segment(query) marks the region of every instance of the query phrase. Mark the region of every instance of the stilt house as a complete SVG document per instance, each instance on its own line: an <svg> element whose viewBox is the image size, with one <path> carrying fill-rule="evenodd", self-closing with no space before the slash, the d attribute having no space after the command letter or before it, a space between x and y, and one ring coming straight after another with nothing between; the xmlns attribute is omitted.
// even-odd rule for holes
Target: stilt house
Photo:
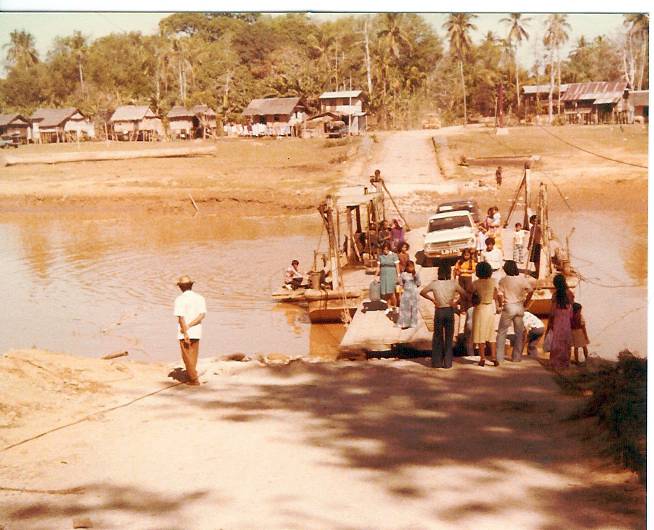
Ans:
<svg viewBox="0 0 654 530"><path fill-rule="evenodd" d="M95 138L95 129L93 124L89 118L75 107L57 109L41 108L34 112L30 118L32 126L32 133L33 141L37 143L46 143L74 141L91 138Z"/></svg>
<svg viewBox="0 0 654 530"><path fill-rule="evenodd" d="M27 143L31 137L30 121L19 114L15 113L13 114L0 114L0 135L7 136L17 137L19 143Z"/></svg>
<svg viewBox="0 0 654 530"><path fill-rule="evenodd" d="M275 98L253 99L241 114L250 119L253 125L258 124L263 125L266 129L266 135L283 136L299 135L299 127L305 118L305 107L301 102L301 97L288 97L284 98Z"/></svg>
<svg viewBox="0 0 654 530"><path fill-rule="evenodd" d="M170 134L175 138L182 138L186 139L195 138L203 138L215 136L217 128L217 113L207 105L196 105L189 110L182 106L176 106L171 109L167 115Z"/></svg>
<svg viewBox="0 0 654 530"><path fill-rule="evenodd" d="M117 108L114 112L109 121L111 126L111 138L115 140L126 140L135 141L139 140L148 141L152 141L163 137L163 127L161 119L147 106L125 105Z"/></svg>
<svg viewBox="0 0 654 530"><path fill-rule="evenodd" d="M328 112L333 112L338 114L340 119L347 125L350 134L358 134L365 132L367 124L367 114L363 108L364 105L363 94L361 90L351 90L347 91L325 92L320 96L321 113Z"/></svg>

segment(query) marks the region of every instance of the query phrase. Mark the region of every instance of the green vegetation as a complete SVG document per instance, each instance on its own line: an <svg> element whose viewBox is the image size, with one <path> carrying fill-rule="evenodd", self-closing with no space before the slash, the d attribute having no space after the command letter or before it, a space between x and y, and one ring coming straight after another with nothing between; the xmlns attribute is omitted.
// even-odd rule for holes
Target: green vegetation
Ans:
<svg viewBox="0 0 654 530"><path fill-rule="evenodd" d="M571 28L564 15L553 15L544 22L515 13L502 20L506 36L489 31L479 43L471 42L474 14L452 13L442 28L434 28L419 14L395 13L344 16L328 21L316 21L304 12L272 16L255 13L175 13L161 20L156 35L144 35L139 32L114 33L92 40L80 31L57 38L45 57L39 57L31 34L21 30L13 31L5 47L6 77L0 80L0 107L3 112L19 111L28 115L39 106L75 106L102 122L119 104L149 104L156 112L165 113L175 104L208 103L227 120L239 119L241 110L255 97L303 95L310 112L319 108L318 96L325 90L364 89L372 123L382 128L419 127L426 112L438 112L443 124L465 121L469 117L494 114L498 84L504 83L506 114L520 115L519 84L571 82L628 78L636 88L648 88L647 14L625 15L624 35L612 39L602 36L589 43L582 36L568 58L560 57L560 48ZM525 45L537 30L545 31L545 41L535 44L535 63L529 70L518 63L516 49Z"/></svg>
<svg viewBox="0 0 654 530"><path fill-rule="evenodd" d="M644 482L646 478L646 470L647 378L647 360L636 356L627 351L619 353L618 363L603 361L596 370L588 370L571 377L558 377L559 384L569 393L584 395L590 394L590 398L573 418L596 418L605 433L605 442L608 449L620 462L630 469L637 472Z"/></svg>

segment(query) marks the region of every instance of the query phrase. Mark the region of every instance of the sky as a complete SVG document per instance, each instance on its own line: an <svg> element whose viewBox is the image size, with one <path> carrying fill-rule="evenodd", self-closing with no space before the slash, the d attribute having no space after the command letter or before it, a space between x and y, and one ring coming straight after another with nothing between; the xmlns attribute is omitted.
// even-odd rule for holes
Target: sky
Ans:
<svg viewBox="0 0 654 530"><path fill-rule="evenodd" d="M113 32L132 31L139 31L144 34L151 34L157 32L158 22L170 13L64 12L53 13L39 12L1 12L0 17L0 47L9 42L9 33L16 29L22 29L34 34L37 49L41 57L45 57L56 36L71 35L76 29L94 39ZM622 14L569 14L569 21L572 28L569 41L562 51L565 57L579 36L583 35L589 39L602 35L613 36L624 29L622 25L623 19ZM529 25L530 40L519 49L519 62L524 67L531 67L534 61L534 42L542 42L543 24L547 14L526 14L532 19ZM506 33L506 27L498 21L507 14L503 13L483 13L474 21L478 28L472 35L473 41L479 42L489 30L503 37ZM447 15L442 13L431 13L423 15L442 38L445 34L442 24ZM338 17L340 14L314 13L310 15L318 20ZM5 7L10 0L0 0L0 9ZM395 2L395 10L400 5ZM213 9L217 9L217 5L213 4ZM26 5L24 0L19 5Z"/></svg>

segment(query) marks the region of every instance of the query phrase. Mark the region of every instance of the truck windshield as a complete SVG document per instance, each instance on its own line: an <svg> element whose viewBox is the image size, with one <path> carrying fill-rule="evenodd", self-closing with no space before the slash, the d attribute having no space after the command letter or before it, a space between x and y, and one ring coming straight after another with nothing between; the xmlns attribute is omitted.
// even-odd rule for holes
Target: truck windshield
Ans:
<svg viewBox="0 0 654 530"><path fill-rule="evenodd" d="M450 217L444 217L430 220L428 230L429 232L453 229L461 227L472 227L468 216L452 216Z"/></svg>

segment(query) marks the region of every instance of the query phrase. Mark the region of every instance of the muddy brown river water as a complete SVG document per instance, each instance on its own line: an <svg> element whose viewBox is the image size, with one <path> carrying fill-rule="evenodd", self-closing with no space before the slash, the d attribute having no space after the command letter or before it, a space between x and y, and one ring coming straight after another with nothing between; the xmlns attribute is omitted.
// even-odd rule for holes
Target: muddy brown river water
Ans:
<svg viewBox="0 0 654 530"><path fill-rule="evenodd" d="M263 217L231 217L216 215L199 215L195 217L142 215L123 218L100 218L93 214L23 214L6 212L0 215L0 272L3 278L3 332L0 336L0 353L13 348L34 347L95 357L116 351L128 350L133 359L168 361L178 358L172 303L178 292L174 280L184 272L196 279L195 289L207 299L208 311L200 355L211 356L240 352L251 354L275 352L333 358L344 331L342 325L310 325L304 309L289 305L275 305L269 295L281 282L284 269L295 256L305 270L310 267L321 230L318 215ZM561 217L553 226L563 238L571 226L576 227L571 242L575 265L589 281L583 282L577 297L584 304L592 351L612 359L623 347L646 353L646 269L637 256L646 257L646 219L638 217L610 221L598 214L584 212ZM419 226L424 215L409 218L414 226Z"/></svg>

